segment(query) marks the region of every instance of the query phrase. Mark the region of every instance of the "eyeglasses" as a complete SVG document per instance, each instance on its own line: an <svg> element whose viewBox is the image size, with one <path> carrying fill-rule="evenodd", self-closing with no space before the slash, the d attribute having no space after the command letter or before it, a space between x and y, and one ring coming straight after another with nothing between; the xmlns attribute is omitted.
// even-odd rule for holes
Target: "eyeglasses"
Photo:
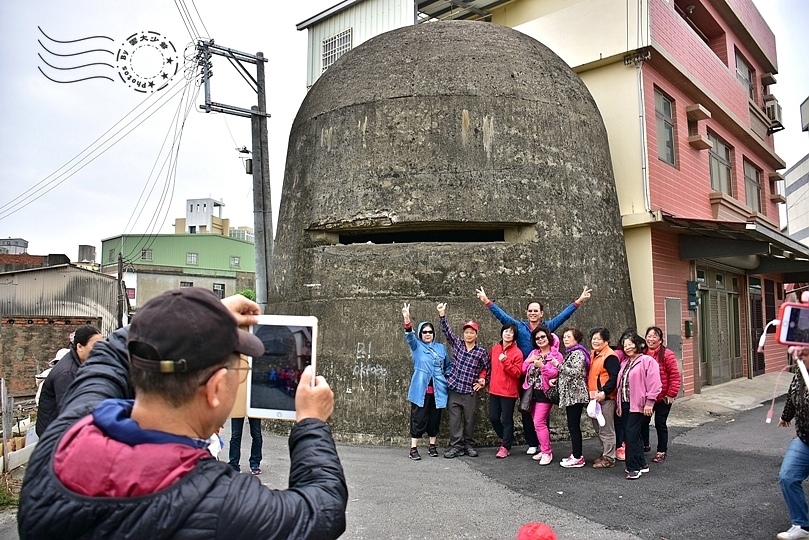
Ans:
<svg viewBox="0 0 809 540"><path fill-rule="evenodd" d="M232 367L230 366L223 366L217 369L212 372L202 381L201 381L199 386L204 386L211 378L216 372L223 368L229 370L239 371L239 384L243 383L246 379L248 374L251 370L249 363L246 359L240 357L239 361L237 365Z"/></svg>
<svg viewBox="0 0 809 540"><path fill-rule="evenodd" d="M536 337L536 341L545 340L549 339L548 338L548 337L544 335L540 335Z"/></svg>
<svg viewBox="0 0 809 540"><path fill-rule="evenodd" d="M430 330L423 330L421 333L422 335L427 334L434 334L434 331Z"/></svg>

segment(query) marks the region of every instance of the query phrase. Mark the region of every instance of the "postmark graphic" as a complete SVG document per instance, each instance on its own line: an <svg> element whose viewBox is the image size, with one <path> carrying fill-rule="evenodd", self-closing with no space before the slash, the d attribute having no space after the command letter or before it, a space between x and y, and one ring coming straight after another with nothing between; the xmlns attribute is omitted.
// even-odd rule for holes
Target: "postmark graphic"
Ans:
<svg viewBox="0 0 809 540"><path fill-rule="evenodd" d="M116 54L104 46L106 41L115 42L112 38L105 36L92 36L68 40L59 40L51 37L38 27L41 33L48 41L48 48L38 39L39 44L47 55L37 54L45 66L38 66L40 73L52 82L63 84L83 82L89 80L106 80L114 83L116 71L120 80L136 91L142 93L152 93L166 88L171 80L179 71L180 63L176 49L171 41L156 31L144 31L133 34L123 41ZM105 60L111 60L114 55L115 65Z"/></svg>
<svg viewBox="0 0 809 540"><path fill-rule="evenodd" d="M171 79L179 71L179 63L176 49L170 41L157 32L148 31L133 34L127 38L118 51L116 58L119 77L125 83L136 91L144 93L150 93L161 90L166 87Z"/></svg>

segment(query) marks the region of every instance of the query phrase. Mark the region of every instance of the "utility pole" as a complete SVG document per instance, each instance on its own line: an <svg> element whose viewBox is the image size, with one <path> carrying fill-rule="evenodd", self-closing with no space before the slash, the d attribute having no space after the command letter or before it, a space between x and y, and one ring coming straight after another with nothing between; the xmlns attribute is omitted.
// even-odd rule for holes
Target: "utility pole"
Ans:
<svg viewBox="0 0 809 540"><path fill-rule="evenodd" d="M256 301L260 305L262 314L267 312L268 293L271 281L274 236L273 231L268 146L267 119L270 115L266 112L265 73L264 64L266 60L261 51L253 55L214 44L213 40L202 40L196 45L202 58L205 93L205 104L199 107L207 112L215 111L238 116L251 118L253 170L254 233L255 237L256 273ZM212 54L223 56L229 59L257 94L257 106L253 106L249 109L213 102L210 93L211 64L210 59ZM256 78L244 67L243 62L256 64Z"/></svg>
<svg viewBox="0 0 809 540"><path fill-rule="evenodd" d="M117 265L117 282L116 286L117 292L117 328L123 328L123 307L124 303L123 292L123 257L121 252L119 251Z"/></svg>

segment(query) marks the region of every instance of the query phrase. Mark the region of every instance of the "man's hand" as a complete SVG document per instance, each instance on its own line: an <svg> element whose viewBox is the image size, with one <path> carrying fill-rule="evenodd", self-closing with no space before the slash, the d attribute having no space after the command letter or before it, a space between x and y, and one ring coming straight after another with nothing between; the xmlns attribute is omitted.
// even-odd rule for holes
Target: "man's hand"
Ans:
<svg viewBox="0 0 809 540"><path fill-rule="evenodd" d="M437 304L436 308L438 313L440 317L444 317L445 316L447 304L444 302L442 302Z"/></svg>
<svg viewBox="0 0 809 540"><path fill-rule="evenodd" d="M258 304L238 294L222 299L222 302L225 306L234 316L239 326L248 326L256 324L257 320L256 316L260 314L260 308Z"/></svg>
<svg viewBox="0 0 809 540"><path fill-rule="evenodd" d="M308 418L315 418L320 420L326 422L331 415L334 409L334 395L330 387L323 376L317 376L315 380L315 385L311 387L312 375L312 366L307 366L302 374L297 388L295 400L296 414L296 421L301 421Z"/></svg>
<svg viewBox="0 0 809 540"><path fill-rule="evenodd" d="M578 298L576 302L579 305L583 303L588 299L589 299L591 295L592 289L586 286L585 285L581 294Z"/></svg>
<svg viewBox="0 0 809 540"><path fill-rule="evenodd" d="M485 304L488 304L489 300L482 286L477 289L476 290L476 294L479 299Z"/></svg>
<svg viewBox="0 0 809 540"><path fill-rule="evenodd" d="M410 304L408 303L404 303L402 310L402 314L404 319L405 324L406 324L410 323Z"/></svg>
<svg viewBox="0 0 809 540"><path fill-rule="evenodd" d="M473 390L476 392L484 388L485 386L485 378L479 378L473 385Z"/></svg>

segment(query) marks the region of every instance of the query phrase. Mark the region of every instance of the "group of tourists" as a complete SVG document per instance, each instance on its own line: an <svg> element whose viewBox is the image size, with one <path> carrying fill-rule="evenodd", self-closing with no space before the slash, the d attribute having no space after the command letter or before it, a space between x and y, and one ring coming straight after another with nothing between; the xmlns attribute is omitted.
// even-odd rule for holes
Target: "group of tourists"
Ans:
<svg viewBox="0 0 809 540"><path fill-rule="evenodd" d="M428 454L433 458L439 455L436 441L442 410L448 408L450 439L444 457L477 456L473 430L478 392L488 386L489 400L489 420L501 443L495 456L501 459L509 456L514 445L514 408L519 405L528 454L542 466L553 463L549 419L554 405L565 409L572 453L558 463L565 468L585 467L581 426L582 413L586 410L600 441L601 454L591 465L596 469L613 468L617 461L626 461L626 479L636 479L650 470L645 455L651 451L649 438L651 419L654 415L657 434L657 450L652 462L664 463L668 450L667 417L681 387L681 376L674 353L664 346L662 329L651 325L643 336L628 328L614 346L610 345L611 334L606 327L596 327L589 331L589 351L585 345L583 331L572 326L562 328L562 340L554 333L590 296L592 290L585 286L580 296L551 320L543 321L544 311L541 303L533 301L526 306L526 320L515 319L489 299L483 288L476 289L477 296L502 325L500 339L488 352L478 342L479 324L472 319L463 323L461 338L457 336L446 318L447 303L437 304L440 326L452 353L450 357L444 345L436 341L436 329L430 322L422 322L413 330L408 303L402 309L405 339L411 350L414 369L408 394L411 405L410 427L411 443L409 459L421 460L417 444L426 432L429 438Z"/></svg>

